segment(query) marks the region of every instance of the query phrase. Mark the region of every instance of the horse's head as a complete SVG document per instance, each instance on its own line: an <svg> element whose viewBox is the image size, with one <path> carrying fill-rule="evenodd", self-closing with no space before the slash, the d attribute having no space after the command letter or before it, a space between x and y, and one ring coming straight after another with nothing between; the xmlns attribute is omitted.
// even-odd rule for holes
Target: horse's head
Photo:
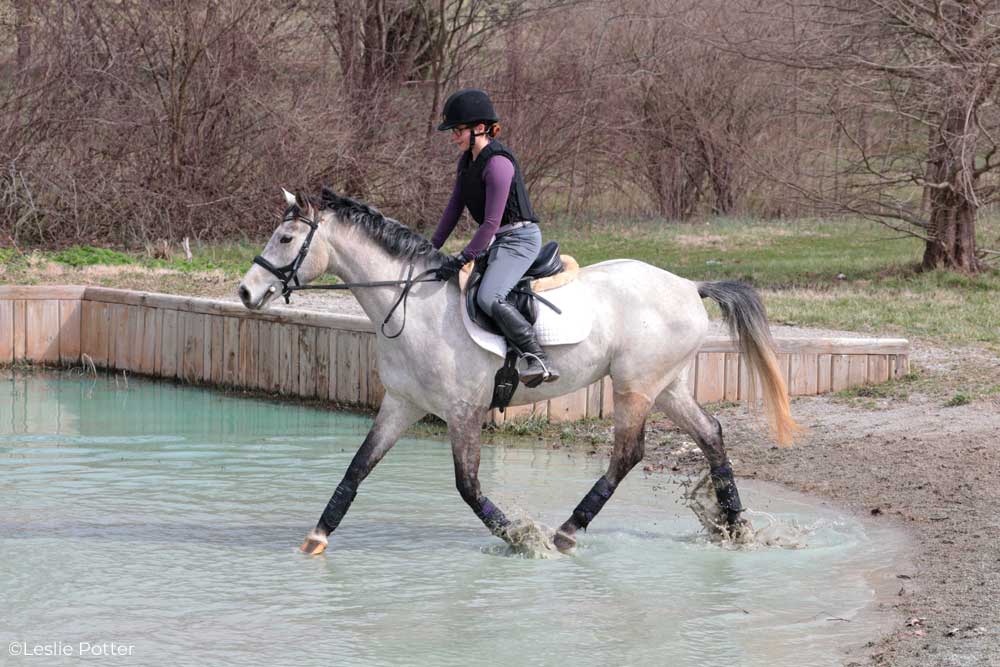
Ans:
<svg viewBox="0 0 1000 667"><path fill-rule="evenodd" d="M325 242L317 242L323 234L324 217L322 212L300 193L294 194L282 189L285 198L286 208L281 222L275 230L261 254L254 258L254 262L239 284L238 293L243 304L250 310L262 309L275 295L283 295L288 286L310 283L326 271L328 263L328 249Z"/></svg>

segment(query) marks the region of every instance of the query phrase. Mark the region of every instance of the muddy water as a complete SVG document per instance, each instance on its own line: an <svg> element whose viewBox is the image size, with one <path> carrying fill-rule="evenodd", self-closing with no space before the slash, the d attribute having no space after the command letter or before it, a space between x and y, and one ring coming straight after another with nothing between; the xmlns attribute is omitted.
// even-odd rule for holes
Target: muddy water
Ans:
<svg viewBox="0 0 1000 667"><path fill-rule="evenodd" d="M139 665L469 665L840 665L846 648L862 643L876 632L875 589L902 547L896 535L871 530L853 518L770 487L743 483L745 502L769 514L799 548L727 549L706 540L693 514L682 505L679 481L664 475L630 476L570 557L539 558L511 550L486 532L455 492L449 447L441 441L404 439L369 478L324 557L304 558L294 549L314 522L367 430L368 418L237 398L159 383L0 375L0 664L78 664L82 657ZM485 490L506 511L549 525L560 523L601 472L601 462L562 451L489 446L484 450L481 477Z"/></svg>

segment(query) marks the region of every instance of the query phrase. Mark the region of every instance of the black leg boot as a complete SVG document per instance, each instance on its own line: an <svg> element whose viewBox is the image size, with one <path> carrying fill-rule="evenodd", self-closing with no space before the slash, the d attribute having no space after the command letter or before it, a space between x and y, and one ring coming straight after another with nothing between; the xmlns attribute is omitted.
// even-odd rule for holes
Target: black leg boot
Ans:
<svg viewBox="0 0 1000 667"><path fill-rule="evenodd" d="M559 375L538 343L531 325L516 308L505 300L497 300L492 307L492 317L507 339L521 354L525 358L527 366L519 372L520 379L527 387L537 387L542 381L551 382L558 379Z"/></svg>

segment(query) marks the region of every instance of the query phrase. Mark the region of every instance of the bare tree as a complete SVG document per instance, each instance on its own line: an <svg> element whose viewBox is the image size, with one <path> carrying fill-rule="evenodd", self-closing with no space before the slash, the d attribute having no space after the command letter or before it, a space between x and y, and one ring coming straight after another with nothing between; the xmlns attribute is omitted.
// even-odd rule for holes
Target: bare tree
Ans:
<svg viewBox="0 0 1000 667"><path fill-rule="evenodd" d="M762 62L778 63L812 75L794 94L800 95L809 112L824 115L833 121L836 137L826 167L835 176L833 193L800 181L793 185L815 203L865 216L922 238L926 244L921 266L975 272L982 267L982 254L977 252L975 228L978 210L996 201L1000 191L985 177L1000 167L996 158L1000 120L995 108L1000 65L1000 8L997 3L974 0L836 0L820 3L795 0L767 6L739 0L744 16L764 19L776 30L769 39L746 39L721 26L728 39L724 47Z"/></svg>

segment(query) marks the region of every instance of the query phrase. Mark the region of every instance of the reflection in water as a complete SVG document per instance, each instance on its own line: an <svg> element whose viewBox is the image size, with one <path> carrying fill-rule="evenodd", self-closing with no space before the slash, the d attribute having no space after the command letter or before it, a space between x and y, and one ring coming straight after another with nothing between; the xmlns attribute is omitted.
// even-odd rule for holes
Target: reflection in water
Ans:
<svg viewBox="0 0 1000 667"><path fill-rule="evenodd" d="M745 501L787 526L796 520L804 531L805 549L726 550L704 538L694 517L680 502L684 491L672 477L632 474L570 557L538 558L540 550L512 550L488 534L455 492L451 456L445 442L404 439L368 479L325 556L307 559L294 550L315 520L368 429L368 418L228 396L162 383L56 376L7 376L0 378L0 643L117 642L134 645L133 656L114 658L122 664L465 665L469 664L564 665L839 665L845 646L860 644L874 628L860 611L873 600L872 573L892 562L894 537L872 534L855 520L764 487L744 484ZM486 491L509 515L557 526L601 473L602 462L561 451L485 447L481 477ZM76 664L68 658L46 658L46 664Z"/></svg>

